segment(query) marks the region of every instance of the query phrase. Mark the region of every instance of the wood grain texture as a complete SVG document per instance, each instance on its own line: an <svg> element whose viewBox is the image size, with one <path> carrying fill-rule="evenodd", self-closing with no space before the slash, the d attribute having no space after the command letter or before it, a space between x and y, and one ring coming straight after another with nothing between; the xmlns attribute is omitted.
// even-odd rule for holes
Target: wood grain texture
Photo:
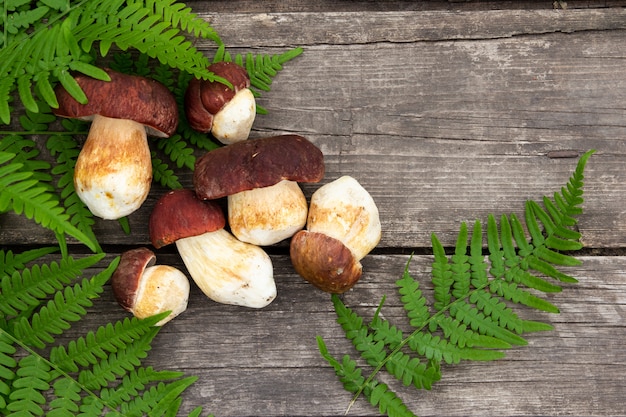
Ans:
<svg viewBox="0 0 626 417"><path fill-rule="evenodd" d="M285 133L303 134L323 150L327 166L325 183L347 173L356 177L372 194L381 207L384 235L380 247L430 247L430 233L437 234L450 245L460 221L484 219L487 213L520 212L526 199L550 195L564 185L576 164L576 158L550 158L557 151L575 157L592 148L598 151L588 165L586 213L580 225L587 246L620 248L626 240L626 212L621 200L625 192L626 78L623 71L626 54L623 30L602 30L485 39L429 41L408 40L404 43L335 44L332 39L310 46L275 79L273 89L259 100L271 113L257 118L252 135L256 137ZM1 244L54 243L54 235L35 229L29 221L9 215L0 218ZM225 43L252 42L261 32L271 39L274 32L293 30L289 20L301 16L288 14L286 23L267 27L252 14L234 37L224 37ZM156 186L141 210L130 217L134 244L147 244L147 218L156 200L164 190ZM96 225L104 244L126 244L128 239L115 222L101 222ZM324 24L342 28L353 26L339 14L327 13ZM255 52L283 52L283 35L276 37L274 47L252 47ZM544 12L524 12L529 26L541 18ZM191 173L179 170L183 184L191 186ZM297 30L311 37L320 30ZM420 26L439 19L430 15ZM308 197L317 185L306 185ZM504 24L491 23L495 31ZM619 15L623 9L608 9Z"/></svg>
<svg viewBox="0 0 626 417"><path fill-rule="evenodd" d="M342 388L334 373L318 353L315 338L322 335L332 354L339 357L345 354L357 357L349 341L343 337L328 296L295 275L287 257L272 256L278 290L278 298L265 309L257 310L217 304L209 300L193 286L188 310L164 327L156 338L146 364L160 368L181 370L201 378L185 395L184 407L203 405L217 416L340 416L346 410L351 398ZM519 307L514 308L523 318L551 323L555 330L527 335L528 345L510 349L505 359L496 362L443 365L442 378L429 392L406 389L383 373L381 379L392 385L417 415L432 416L584 415L589 416L625 415L626 409L623 400L626 382L622 376L626 361L623 343L626 331L623 320L626 309L626 257L582 256L583 266L567 269L568 273L581 279L578 284L565 285L562 292L551 295L549 300L561 309L558 315L538 312ZM401 275L410 257L399 255L372 255L364 259L364 274L358 285L344 296L344 302L367 320L372 317L383 295L387 297L382 312L384 318L408 332L408 321L402 309L394 283ZM65 337L80 335L89 328L127 315L117 307L110 291L105 291L79 329L72 329ZM432 299L430 276L432 258L428 256L413 256L408 268L428 299ZM359 400L348 415L369 416L379 415L363 400ZM184 268L176 255L160 255L157 261Z"/></svg>
<svg viewBox="0 0 626 417"><path fill-rule="evenodd" d="M451 416L626 415L626 348L626 140L626 10L623 2L570 1L568 10L552 10L552 1L533 2L285 1L202 1L189 2L193 9L212 23L232 53L279 53L292 46L304 46L304 54L288 64L258 101L271 112L256 119L252 137L289 133L303 134L322 149L326 163L326 176L320 184L303 184L307 198L321 185L343 175L353 175L372 194L380 210L384 236L378 248L363 260L364 277L344 298L346 304L370 318L384 294L388 297L382 314L406 330L407 323L394 286L413 250L418 253L409 266L429 298L431 233L435 233L446 247L453 247L461 221L485 220L488 214L522 214L525 201L557 192L567 181L583 151L597 149L586 169L584 214L578 220L587 250L580 254L584 264L568 271L581 282L549 297L562 311L558 316L522 310L524 318L549 322L555 330L528 336L529 345L510 349L506 358L494 363L466 363L443 367L443 379L430 390L418 392L393 385L419 416ZM334 355L355 354L336 322L330 298L293 273L284 242L268 249L274 263L279 297L263 311L213 304L194 285L188 310L162 329L145 364L183 371L200 378L185 395L184 412L201 405L217 416L342 416L351 398L319 355L314 337L321 335ZM110 260L127 248L148 245L147 218L164 189L154 185L146 204L129 218L132 234L127 236L115 221L98 221L94 229ZM0 216L0 247L17 250L56 243L55 236L23 217L8 213ZM75 338L98 325L127 316L107 289L78 328L72 328L62 337ZM158 261L185 269L174 247L157 250ZM347 415L376 416L378 411L360 399ZM185 186L191 186L191 172L176 170ZM197 46L210 55L214 46L198 40ZM71 244L71 252L79 254L86 249ZM87 273L99 272L105 262Z"/></svg>

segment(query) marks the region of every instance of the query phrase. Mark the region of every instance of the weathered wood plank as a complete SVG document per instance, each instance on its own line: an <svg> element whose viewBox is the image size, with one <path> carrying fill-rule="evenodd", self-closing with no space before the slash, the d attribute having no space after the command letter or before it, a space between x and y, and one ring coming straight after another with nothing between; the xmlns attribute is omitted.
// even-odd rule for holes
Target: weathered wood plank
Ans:
<svg viewBox="0 0 626 417"><path fill-rule="evenodd" d="M194 286L188 310L163 328L155 341L146 363L158 368L179 369L201 378L186 394L185 407L203 405L218 416L342 415L350 400L331 370L318 354L315 336L321 335L334 355L355 354L338 325L328 295L315 289L295 275L288 260L282 256L273 256L279 296L269 307L259 310L220 305L207 300ZM523 318L549 322L556 328L552 331L526 335L530 345L511 349L504 360L488 363L463 362L457 365L443 365L443 379L429 391L415 391L394 386L418 415L585 415L590 416L623 415L626 411L622 397L625 390L626 352L622 347L626 334L626 257L581 257L584 266L568 269L568 273L580 279L580 284L566 285L562 293L553 294L549 299L562 310L560 314L552 315L515 307ZM382 296L388 296L381 314L393 324L407 330L408 322L393 283L403 272L408 256L369 256L364 259L365 274L355 288L344 296L345 303L368 319L372 317ZM72 329L66 336L81 334L91 327L126 315L114 302L108 290L95 305L79 329ZM428 298L432 297L430 279L431 256L414 256L409 269ZM360 400L348 415L375 416L377 411ZM161 255L158 262L182 266L176 256Z"/></svg>
<svg viewBox="0 0 626 417"><path fill-rule="evenodd" d="M276 13L223 13L207 11L198 3L198 15L212 23L228 47L247 47L337 45L351 45L383 42L400 43L426 41L492 39L522 35L537 35L557 32L598 31L624 29L626 25L626 10L615 8L604 9L550 10L487 10L479 12L431 11L380 11L376 12L362 11L343 11ZM198 42L200 48L207 43Z"/></svg>
<svg viewBox="0 0 626 417"><path fill-rule="evenodd" d="M384 233L380 247L430 247L430 233L436 233L448 245L452 244L460 222L486 218L487 213L521 212L525 198L537 199L560 189L575 167L576 158L550 158L560 151L574 157L589 149L598 149L588 166L586 213L580 225L587 246L619 248L626 239L626 212L622 200L626 190L625 121L626 80L623 69L626 55L625 31L544 34L525 38L383 44L313 46L278 75L271 92L264 94L260 101L271 113L257 118L253 137L292 132L306 135L323 149L327 163L326 182L346 174L355 176L373 195L380 206ZM99 222L96 227L103 244L148 244L146 224L151 208L163 190L156 186L143 209L131 216L132 239L125 235L115 222ZM19 216L0 216L1 245L53 243L55 238ZM184 184L191 186L190 172L179 171ZM306 185L308 196L318 186ZM261 26L248 29L262 34ZM282 49L258 49L271 53Z"/></svg>

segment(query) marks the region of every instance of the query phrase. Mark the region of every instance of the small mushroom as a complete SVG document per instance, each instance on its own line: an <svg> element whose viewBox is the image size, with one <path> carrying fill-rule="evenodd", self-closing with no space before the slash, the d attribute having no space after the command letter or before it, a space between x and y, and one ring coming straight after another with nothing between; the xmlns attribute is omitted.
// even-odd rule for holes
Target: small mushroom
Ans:
<svg viewBox="0 0 626 417"><path fill-rule="evenodd" d="M295 270L306 280L324 291L335 293L342 293L353 287L360 278L362 273L361 259L367 255L379 242L382 235L378 209L370 194L351 176L343 176L321 187L312 194L307 223L307 228L295 234L290 242L290 257Z"/></svg>
<svg viewBox="0 0 626 417"><path fill-rule="evenodd" d="M111 81L101 81L81 74L74 77L89 100L86 104L78 103L60 84L55 91L59 107L53 110L57 116L92 121L89 133L76 162L74 177L74 184L79 197L95 215L104 219L116 219L131 214L143 204L149 192L152 179L152 162L147 136L168 137L175 132L178 122L178 110L174 96L163 84L143 77L128 75L106 69Z"/></svg>
<svg viewBox="0 0 626 417"><path fill-rule="evenodd" d="M142 319L167 311L171 312L168 316L156 323L157 326L162 326L186 310L188 302L190 287L187 277L179 270L169 265L155 265L156 257L152 251L146 248L139 248L125 251L121 256L119 264L111 278L112 289L118 304L138 318Z"/></svg>
<svg viewBox="0 0 626 417"><path fill-rule="evenodd" d="M266 246L279 242L292 236L306 224L308 209L307 202L298 182L318 182L324 177L324 164L322 152L313 144L302 136L294 135L284 135L240 142L208 152L196 161L193 180L196 193L200 199L212 200L227 196L228 221L231 231L239 240L261 246Z"/></svg>
<svg viewBox="0 0 626 417"><path fill-rule="evenodd" d="M156 203L149 220L150 239L156 249L175 242L179 253L192 278L205 295L216 302L262 309L276 298L276 290L271 259L260 247L240 241L224 229L225 219L221 207L214 201L200 201L192 190L177 189L164 194Z"/></svg>
<svg viewBox="0 0 626 417"><path fill-rule="evenodd" d="M254 95L250 89L250 80L245 68L233 62L218 62L212 64L208 67L209 71L231 83L232 88L218 81L211 81L194 78L190 81L185 94L185 113L191 127L196 130L205 133L210 133L218 140L224 144L230 144L247 139L251 130L256 114L256 104Z"/></svg>

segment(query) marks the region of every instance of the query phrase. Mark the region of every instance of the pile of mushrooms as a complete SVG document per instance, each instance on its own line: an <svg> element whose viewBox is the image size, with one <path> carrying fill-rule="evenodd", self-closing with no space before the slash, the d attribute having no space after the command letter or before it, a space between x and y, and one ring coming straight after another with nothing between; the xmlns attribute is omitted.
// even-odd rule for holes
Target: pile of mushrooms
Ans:
<svg viewBox="0 0 626 417"><path fill-rule="evenodd" d="M210 133L225 145L198 158L193 172L193 189L174 190L160 196L150 216L149 229L151 244L157 249L174 243L190 277L206 296L215 302L260 309L270 304L277 295L271 259L262 248L290 239L290 257L296 273L316 287L329 293L342 293L353 287L362 275L361 261L381 240L381 227L377 206L369 194L353 177L343 176L318 188L311 196L310 207L299 183L319 183L325 175L324 157L320 149L301 135L282 135L248 140L256 108L247 72L234 63L216 63L208 68L217 75L227 80L231 85L194 79L190 83L185 95L185 113L192 127L201 132ZM186 309L190 283L180 271L162 268L162 272L153 272L155 257L151 249L142 248L125 252L111 282L119 304L139 318L165 311L172 311L160 324L167 322ZM97 111L64 110L62 114L74 117L94 117L94 126L103 116L93 116ZM221 208L226 203L227 216ZM102 200L101 196L90 200Z"/></svg>

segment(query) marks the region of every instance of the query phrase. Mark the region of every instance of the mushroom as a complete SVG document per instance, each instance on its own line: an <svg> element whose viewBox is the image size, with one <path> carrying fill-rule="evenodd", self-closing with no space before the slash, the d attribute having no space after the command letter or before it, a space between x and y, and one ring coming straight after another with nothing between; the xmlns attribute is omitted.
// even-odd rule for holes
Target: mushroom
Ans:
<svg viewBox="0 0 626 417"><path fill-rule="evenodd" d="M297 273L317 287L330 293L342 293L353 287L360 278L362 273L361 259L367 255L380 241L382 232L378 209L372 197L353 177L343 176L317 189L312 195L306 230L301 230L293 236L290 245L290 258Z"/></svg>
<svg viewBox="0 0 626 417"><path fill-rule="evenodd" d="M193 78L189 83L185 93L185 113L191 127L196 130L205 133L211 133L218 140L224 144L230 144L247 139L253 124L256 114L256 104L254 95L250 89L250 79L245 69L241 66L232 62L219 62L209 65L208 70L232 84L232 88L218 81L212 81Z"/></svg>
<svg viewBox="0 0 626 417"><path fill-rule="evenodd" d="M157 249L174 242L183 261L191 277L205 295L216 302L262 309L276 298L276 290L271 259L260 247L240 241L224 229L225 218L221 208L216 201L199 201L193 190L179 189L164 194L156 203L149 220L150 240Z"/></svg>
<svg viewBox="0 0 626 417"><path fill-rule="evenodd" d="M116 219L129 215L140 207L147 197L152 182L152 162L147 136L168 137L175 132L178 122L178 110L174 96L162 83L142 77L129 75L106 69L111 81L102 81L83 75L74 77L89 100L86 104L78 103L60 84L55 91L59 107L53 110L57 116L92 121L89 133L76 162L74 177L74 184L78 195L95 216L105 219Z"/></svg>
<svg viewBox="0 0 626 417"><path fill-rule="evenodd" d="M227 197L228 221L231 231L239 240L261 246L274 244L292 236L306 224L308 209L307 201L297 182L318 182L324 177L324 164L322 152L313 144L302 136L294 135L283 135L240 142L208 152L196 161L193 180L196 193L199 198L209 200Z"/></svg>
<svg viewBox="0 0 626 417"><path fill-rule="evenodd" d="M136 317L142 319L161 313L169 311L169 315L155 324L161 327L187 309L190 287L187 277L179 270L169 265L155 265L156 257L154 253L147 248L137 248L125 252L121 255L119 263L111 278L111 284L115 299L121 307L130 312Z"/></svg>

